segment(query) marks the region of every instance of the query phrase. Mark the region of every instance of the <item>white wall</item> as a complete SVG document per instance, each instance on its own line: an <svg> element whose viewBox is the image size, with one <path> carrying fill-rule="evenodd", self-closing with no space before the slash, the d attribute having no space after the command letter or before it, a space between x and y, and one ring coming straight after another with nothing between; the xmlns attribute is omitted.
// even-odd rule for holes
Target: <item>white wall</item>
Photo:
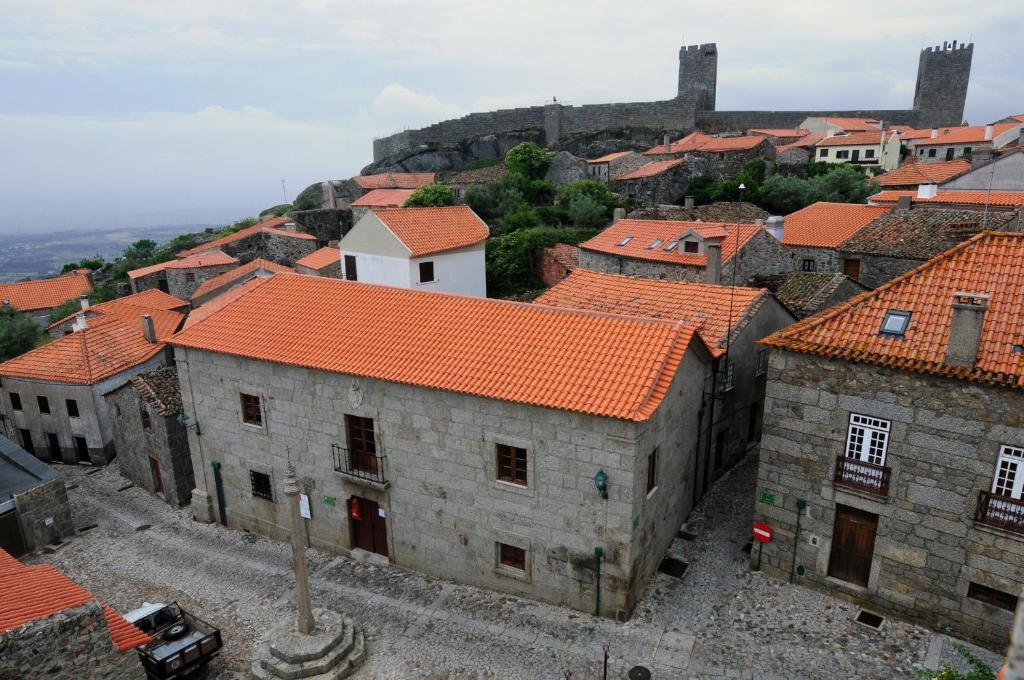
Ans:
<svg viewBox="0 0 1024 680"><path fill-rule="evenodd" d="M467 248L408 260L408 274L411 287L422 290L453 293L486 297L486 281L484 243ZM419 284L419 262L434 262L434 282Z"/></svg>
<svg viewBox="0 0 1024 680"><path fill-rule="evenodd" d="M411 287L409 260L404 258L349 252L342 252L344 262L344 255L352 255L356 257L357 280L362 282L403 287ZM345 278L346 272L341 276Z"/></svg>

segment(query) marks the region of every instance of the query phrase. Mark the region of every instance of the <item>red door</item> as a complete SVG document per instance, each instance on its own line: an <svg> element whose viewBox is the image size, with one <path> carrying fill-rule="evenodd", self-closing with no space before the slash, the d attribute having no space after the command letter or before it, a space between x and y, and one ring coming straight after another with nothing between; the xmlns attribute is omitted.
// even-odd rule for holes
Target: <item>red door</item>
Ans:
<svg viewBox="0 0 1024 680"><path fill-rule="evenodd" d="M871 568L878 520L877 515L837 504L828 575L861 586L867 587Z"/></svg>
<svg viewBox="0 0 1024 680"><path fill-rule="evenodd" d="M388 555L386 523L378 504L371 500L354 496L348 502L352 547L358 548L386 556Z"/></svg>

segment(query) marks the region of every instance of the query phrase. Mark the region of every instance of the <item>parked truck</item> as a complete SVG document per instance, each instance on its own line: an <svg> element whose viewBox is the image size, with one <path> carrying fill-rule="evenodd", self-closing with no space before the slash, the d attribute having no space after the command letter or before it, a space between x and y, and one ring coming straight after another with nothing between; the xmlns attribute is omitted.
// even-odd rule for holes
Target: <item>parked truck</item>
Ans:
<svg viewBox="0 0 1024 680"><path fill-rule="evenodd" d="M126 614L125 618L151 637L153 641L137 648L147 676L153 680L171 680L184 677L199 669L217 655L222 646L221 634L218 629L182 609L177 603L145 603L141 607Z"/></svg>

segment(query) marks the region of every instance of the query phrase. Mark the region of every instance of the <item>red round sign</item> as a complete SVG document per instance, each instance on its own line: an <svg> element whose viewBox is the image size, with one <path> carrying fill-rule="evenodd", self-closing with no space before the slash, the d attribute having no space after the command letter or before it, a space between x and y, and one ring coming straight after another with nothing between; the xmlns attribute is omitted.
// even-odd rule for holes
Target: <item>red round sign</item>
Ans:
<svg viewBox="0 0 1024 680"><path fill-rule="evenodd" d="M763 543L771 542L772 534L772 530L768 525L762 522L756 522L753 526L753 539Z"/></svg>

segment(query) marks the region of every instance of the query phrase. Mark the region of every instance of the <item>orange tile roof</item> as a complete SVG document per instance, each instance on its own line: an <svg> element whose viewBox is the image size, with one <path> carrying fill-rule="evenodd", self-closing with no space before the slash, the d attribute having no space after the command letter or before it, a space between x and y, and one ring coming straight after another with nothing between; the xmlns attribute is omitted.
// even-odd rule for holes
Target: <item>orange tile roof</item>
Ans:
<svg viewBox="0 0 1024 680"><path fill-rule="evenodd" d="M15 558L8 553L2 548L0 548L0 576L13 571L19 571L26 568L25 566Z"/></svg>
<svg viewBox="0 0 1024 680"><path fill-rule="evenodd" d="M360 187L367 190L380 189L417 189L435 182L435 172L423 172L421 173L385 173L356 176L352 178Z"/></svg>
<svg viewBox="0 0 1024 680"><path fill-rule="evenodd" d="M881 204L896 203L901 196L910 196L913 203L931 203L965 205L983 206L987 203L992 206L1003 207L1009 207L1024 206L1024 192L993 191L989 192L981 191L958 191L954 190L938 191L933 198L919 198L916 191L908 190L884 190L868 198L873 203Z"/></svg>
<svg viewBox="0 0 1024 680"><path fill-rule="evenodd" d="M867 132L856 132L848 134L839 134L824 138L815 145L819 147L836 146L865 145L877 145L882 143L895 134L878 131L869 131Z"/></svg>
<svg viewBox="0 0 1024 680"><path fill-rule="evenodd" d="M168 261L163 262L148 266L127 271L128 278L133 280L145 276L158 272L166 270L169 263Z"/></svg>
<svg viewBox="0 0 1024 680"><path fill-rule="evenodd" d="M128 304L107 308L103 315L89 319L87 328L62 337L0 364L0 375L51 382L91 385L143 363L155 356L165 348L164 341L177 330L184 316L179 312L155 309L145 310ZM153 320L158 342L150 344L142 334L141 319L142 314L150 314Z"/></svg>
<svg viewBox="0 0 1024 680"><path fill-rule="evenodd" d="M220 238L180 252L177 255L178 258L183 258L210 250L219 248L230 243L233 243L261 232L264 227L276 227L284 224L288 221L288 217L282 216L269 219Z"/></svg>
<svg viewBox="0 0 1024 680"><path fill-rule="evenodd" d="M199 268L215 266L220 266L239 263L237 259L227 254L220 250L216 249L199 253L180 259L166 263L166 267L170 269L176 269Z"/></svg>
<svg viewBox="0 0 1024 680"><path fill-rule="evenodd" d="M404 189L373 189L358 199L352 202L352 207L402 207L408 199L414 192L414 190Z"/></svg>
<svg viewBox="0 0 1024 680"><path fill-rule="evenodd" d="M824 117L826 122L840 127L847 131L863 131L879 129L878 120L866 118L834 117Z"/></svg>
<svg viewBox="0 0 1024 680"><path fill-rule="evenodd" d="M933 129L927 128L924 129L912 129L900 131L899 134L901 141L929 138ZM937 128L938 134L944 134L955 128Z"/></svg>
<svg viewBox="0 0 1024 680"><path fill-rule="evenodd" d="M141 314L151 309L170 310L180 310L186 307L187 303L158 289L147 289L147 290L103 303L92 305L88 308L87 316L102 315L118 308L126 306L143 310L135 313ZM71 320L81 311L77 309L75 312L49 325L47 331Z"/></svg>
<svg viewBox="0 0 1024 680"><path fill-rule="evenodd" d="M320 270L326 267L336 264L340 264L340 249L337 247L328 247L330 246L319 249L295 262L296 266L300 266L315 270Z"/></svg>
<svg viewBox="0 0 1024 680"><path fill-rule="evenodd" d="M578 269L535 300L536 304L626 315L674 320L698 327L698 333L716 357L724 352L727 335L736 331L750 318L751 307L762 304L768 294L767 290L739 286L735 287L698 283L637 278ZM732 313L730 317L730 300L732 304Z"/></svg>
<svg viewBox="0 0 1024 680"><path fill-rule="evenodd" d="M644 153L648 155L653 155L669 153L704 152L714 153L747 150L752 149L765 142L764 136L756 136L714 137L696 131L670 144L668 150L663 144L653 147Z"/></svg>
<svg viewBox="0 0 1024 680"><path fill-rule="evenodd" d="M238 299L268 280L264 278L255 277L238 286L227 291L213 298L195 309L191 310L182 328L187 329L202 321Z"/></svg>
<svg viewBox="0 0 1024 680"><path fill-rule="evenodd" d="M871 206L860 204L817 202L785 217L782 241L783 245L822 248L833 248L837 247L877 218L889 212L892 208L883 206Z"/></svg>
<svg viewBox="0 0 1024 680"><path fill-rule="evenodd" d="M296 231L291 231L287 229L272 227L263 227L261 232L280 236L284 236L304 240L317 240L316 236L304 232Z"/></svg>
<svg viewBox="0 0 1024 680"><path fill-rule="evenodd" d="M882 186L902 186L931 183L941 183L966 172L971 169L971 162L964 160L951 161L932 163L911 163L876 177L876 181Z"/></svg>
<svg viewBox="0 0 1024 680"><path fill-rule="evenodd" d="M293 271L293 268L260 258L257 258L245 264L202 282L192 295L193 300L199 298L251 275L255 276L258 270L264 270L272 273Z"/></svg>
<svg viewBox="0 0 1024 680"><path fill-rule="evenodd" d="M940 133L938 137L923 139L917 142L917 146L969 143L988 141L984 139L986 126L968 126L964 127L951 128L945 133ZM993 138L1013 128L1019 127L1022 123L1003 123L993 125Z"/></svg>
<svg viewBox="0 0 1024 680"><path fill-rule="evenodd" d="M482 242L489 236L489 228L467 205L439 207L384 209L374 211L374 215L411 251L411 257L418 257L440 252L458 249Z"/></svg>
<svg viewBox="0 0 1024 680"><path fill-rule="evenodd" d="M747 224L730 224L665 220L647 220L621 219L591 239L580 244L581 249L638 259L699 267L706 267L706 255L687 254L678 247L667 253L664 249L681 235L691 230L705 239L722 238L722 261L727 263L737 249L737 234L740 250L757 234L763 231L762 226ZM624 246L618 245L628 236L633 237ZM658 240L662 241L656 248L648 247Z"/></svg>
<svg viewBox="0 0 1024 680"><path fill-rule="evenodd" d="M548 254L570 271L579 266L579 250L578 246L561 243L558 243L544 249Z"/></svg>
<svg viewBox="0 0 1024 680"><path fill-rule="evenodd" d="M653 162L617 177L615 181L639 179L655 176L660 174L675 167L687 163L687 158L676 159Z"/></svg>
<svg viewBox="0 0 1024 680"><path fill-rule="evenodd" d="M628 150L626 151L614 152L598 158L586 160L589 163L606 163L611 161L628 155L635 152Z"/></svg>
<svg viewBox="0 0 1024 680"><path fill-rule="evenodd" d="M792 143L780 145L775 147L777 154L793 148L805 148L813 146L826 137L821 133L807 135Z"/></svg>
<svg viewBox="0 0 1024 680"><path fill-rule="evenodd" d="M606 417L638 421L648 420L662 402L695 332L681 323L548 308L531 304L413 290L320 277L278 274L214 315L175 336L173 345L319 370Z"/></svg>
<svg viewBox="0 0 1024 680"><path fill-rule="evenodd" d="M93 595L49 565L23 566L0 548L0 555L4 556L0 563L7 566L0 573L0 634L16 629L26 624L87 603L95 599ZM153 641L150 637L107 605L101 605L107 623L111 641L121 653Z"/></svg>
<svg viewBox="0 0 1024 680"><path fill-rule="evenodd" d="M1013 347L1024 343L1024 326L1020 323L1024 312L1024 233L984 232L879 287L775 333L762 341L765 345L856 362L1015 387L1024 387L1024 355L1014 352ZM946 364L945 359L951 322L953 295L958 292L989 294L975 367L959 367ZM891 309L911 312L909 324L903 337L895 338L882 335L880 329L885 315Z"/></svg>
<svg viewBox="0 0 1024 680"><path fill-rule="evenodd" d="M83 293L92 292L92 286L88 276L78 273L73 273L52 278L35 280L9 284L0 284L0 300L8 301L15 309L25 312L48 309L59 306L65 302L77 298Z"/></svg>
<svg viewBox="0 0 1024 680"><path fill-rule="evenodd" d="M788 128L765 128L761 129L750 129L746 132L751 135L757 135L777 137L801 137L809 135L810 131L802 128L798 129Z"/></svg>

